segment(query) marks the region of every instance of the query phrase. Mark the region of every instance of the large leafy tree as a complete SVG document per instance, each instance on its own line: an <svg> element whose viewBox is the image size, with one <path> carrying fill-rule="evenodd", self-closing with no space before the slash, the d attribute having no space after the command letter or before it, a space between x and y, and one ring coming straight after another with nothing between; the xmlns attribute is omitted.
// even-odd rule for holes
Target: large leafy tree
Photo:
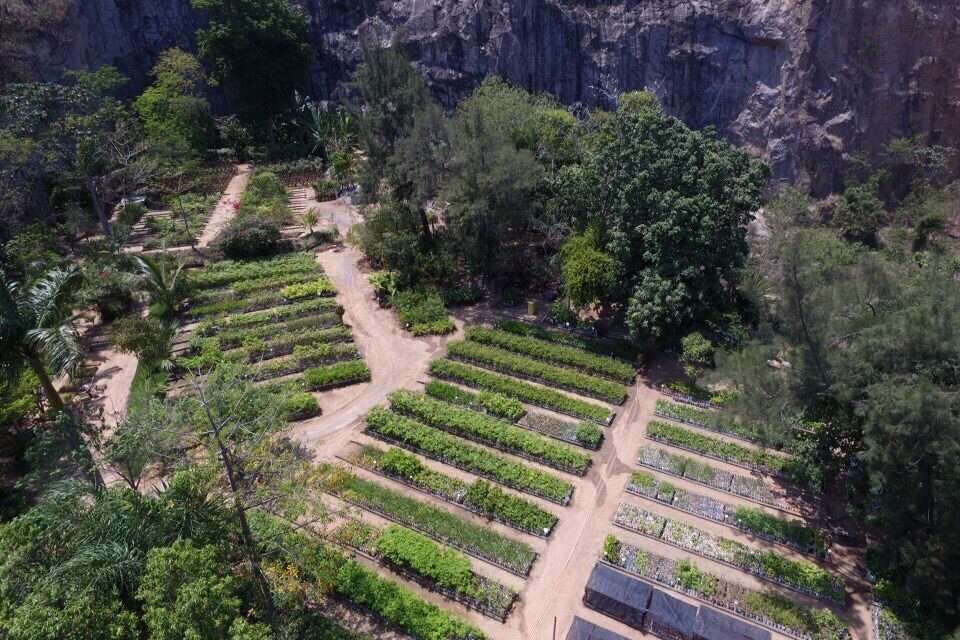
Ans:
<svg viewBox="0 0 960 640"><path fill-rule="evenodd" d="M213 64L215 78L223 83L235 100L240 113L252 127L265 133L269 143L273 144L275 116L296 106L297 92L307 83L312 62L312 51L309 44L310 20L306 14L287 0L192 0L193 6L209 15L209 25L197 32L200 53Z"/></svg>
<svg viewBox="0 0 960 640"><path fill-rule="evenodd" d="M562 168L557 180L560 191L560 208L569 214L575 226L595 224L603 230L604 252L617 262L620 287L614 298L626 306L626 320L632 334L640 339L661 339L671 336L695 319L706 317L727 305L747 256L746 225L761 203L761 191L768 179L769 168L726 142L716 139L710 131L693 131L649 102L626 98L613 116L605 119L589 142L582 163Z"/></svg>
<svg viewBox="0 0 960 640"><path fill-rule="evenodd" d="M390 176L390 164L399 143L409 135L416 119L420 121L421 135L426 133L427 125L436 115L436 109L422 75L411 63L403 50L402 34L395 37L389 46L380 46L378 42L362 41L363 63L356 69L348 86L358 97L357 101L348 105L356 123L365 158L360 177L360 185L367 197L373 200L377 199L381 181ZM407 182L401 178L400 183Z"/></svg>
<svg viewBox="0 0 960 640"><path fill-rule="evenodd" d="M487 276L495 275L507 264L503 259L506 242L524 233L537 208L536 191L541 184L543 172L533 153L514 142L518 130L499 108L501 93L481 89L461 103L450 125L450 154L443 194L448 205L443 217L449 225L460 253L465 257L473 270Z"/></svg>
<svg viewBox="0 0 960 640"><path fill-rule="evenodd" d="M82 363L83 354L78 333L74 324L73 311L74 297L82 284L82 273L77 265L68 268L51 270L28 287L11 280L0 270L0 362L6 375L13 377L24 367L30 368L37 376L51 409L58 412L64 408L64 404L52 381L52 377L72 372Z"/></svg>
<svg viewBox="0 0 960 640"><path fill-rule="evenodd" d="M758 425L771 441L792 443L796 453L818 466L847 493L854 512L876 528L874 572L912 588L937 621L951 629L960 619L960 584L952 568L960 561L958 460L960 434L960 296L955 285L953 264L935 259L922 263L903 261L839 239L828 229L789 230L757 251L765 259L764 275L771 287L761 301L761 316L773 321L760 327L760 338L738 353L718 355L718 370L707 378L739 392L728 411L745 423ZM802 421L810 435L796 430Z"/></svg>
<svg viewBox="0 0 960 640"><path fill-rule="evenodd" d="M158 62L151 71L154 81L133 104L144 123L146 132L156 152L178 164L191 157L205 154L210 145L211 135L214 129L211 107L204 93L208 84L206 75L195 56L175 47L162 53Z"/></svg>

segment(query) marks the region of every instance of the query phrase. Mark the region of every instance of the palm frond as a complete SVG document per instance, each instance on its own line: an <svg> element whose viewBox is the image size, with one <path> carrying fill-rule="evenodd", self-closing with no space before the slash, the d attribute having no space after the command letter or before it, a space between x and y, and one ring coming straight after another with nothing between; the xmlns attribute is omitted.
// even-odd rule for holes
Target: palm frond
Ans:
<svg viewBox="0 0 960 640"><path fill-rule="evenodd" d="M73 374L83 361L83 352L79 334L74 326L69 321L57 326L46 328L36 328L28 331L25 338L25 343L44 357L55 376L64 373Z"/></svg>
<svg viewBox="0 0 960 640"><path fill-rule="evenodd" d="M84 547L48 574L48 579L55 582L66 579L74 583L78 583L98 591L109 590L115 587L130 591L135 589L145 562L143 550L125 542L105 541L98 544Z"/></svg>
<svg viewBox="0 0 960 640"><path fill-rule="evenodd" d="M19 371L22 361L18 356L19 348L27 329L25 320L22 314L19 302L20 294L19 284L7 278L6 274L0 268L0 370L12 377Z"/></svg>
<svg viewBox="0 0 960 640"><path fill-rule="evenodd" d="M51 328L66 323L72 312L71 305L75 294L83 283L83 275L78 265L73 265L65 269L59 268L53 269L45 274L30 290L27 294L27 302L36 319L35 324L36 328Z"/></svg>

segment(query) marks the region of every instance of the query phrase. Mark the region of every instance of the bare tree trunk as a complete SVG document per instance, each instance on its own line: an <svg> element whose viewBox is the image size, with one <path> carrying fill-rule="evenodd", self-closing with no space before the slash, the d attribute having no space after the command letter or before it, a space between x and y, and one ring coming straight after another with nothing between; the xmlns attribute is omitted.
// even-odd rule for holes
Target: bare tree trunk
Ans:
<svg viewBox="0 0 960 640"><path fill-rule="evenodd" d="M27 362L38 378L43 391L51 410L58 413L64 409L64 403L59 393L54 386L42 363L37 358L27 358Z"/></svg>
<svg viewBox="0 0 960 640"><path fill-rule="evenodd" d="M222 427L213 416L210 411L209 404L202 389L198 389L200 396L200 400L214 436L219 454L222 460L230 488L237 517L239 521L245 549L264 602L265 618L269 622L275 618L275 606L269 585L263 572L254 538L247 519L246 509L243 503L237 474L229 451L224 443L221 433Z"/></svg>
<svg viewBox="0 0 960 640"><path fill-rule="evenodd" d="M275 607L269 585L263 572L259 559L254 538L247 519L246 510L242 502L238 483L229 452L224 445L218 428L216 428L215 434L218 450L223 461L231 491L237 516L240 523L244 545L256 580L264 602L265 612L265 618L268 622L273 620L275 613Z"/></svg>
<svg viewBox="0 0 960 640"><path fill-rule="evenodd" d="M109 216L108 216L103 203L100 197L93 177L89 175L85 175L84 180L90 196L91 201L100 222L106 238L111 240L112 236L112 231Z"/></svg>

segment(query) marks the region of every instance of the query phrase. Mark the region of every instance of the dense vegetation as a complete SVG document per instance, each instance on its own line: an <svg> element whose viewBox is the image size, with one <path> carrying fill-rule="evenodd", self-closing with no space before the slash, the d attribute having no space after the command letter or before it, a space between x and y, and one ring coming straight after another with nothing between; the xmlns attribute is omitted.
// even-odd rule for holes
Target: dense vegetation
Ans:
<svg viewBox="0 0 960 640"><path fill-rule="evenodd" d="M770 194L767 166L708 131L692 131L643 91L613 96L606 109L571 109L491 76L448 112L440 107L402 41L367 40L340 107L323 108L306 97L311 73L310 18L287 0L192 0L209 19L196 35L197 51L165 50L139 88L111 66L36 82L22 65L24 38L52 29L70 7L59 0L14 3L17 13L37 8L27 34L0 23L0 269L0 451L5 464L0 502L0 636L27 638L193 638L340 637L345 633L308 606L332 591L421 638L482 638L480 631L285 525L323 516L321 487L522 574L530 569L533 548L361 478L317 467L283 432L287 422L320 412L313 392L371 379L314 255L290 252L291 185L311 184L324 196L349 188L365 206L348 239L368 258L374 292L414 337L454 332L450 309L485 296L508 307L528 295L550 299L550 319L580 329L625 329L629 345L510 319L468 329L431 368L426 395L400 391L366 415L366 434L402 448L368 456L375 471L516 529L546 536L557 519L528 496L566 506L574 492L563 472L585 474L615 414L604 403L624 403L641 359L676 352L683 375L666 387L687 403L658 401L660 421L649 423L639 465L784 512L796 511L769 480L690 457L703 455L791 480L845 502L833 526L867 539L882 615L924 640L940 640L960 624L960 302L955 189L946 188L955 150L897 137L880 154L852 159L843 191L820 202L793 188ZM718 522L819 557L827 554L821 532L789 518L684 490L635 473L627 490ZM623 546L608 551L608 560L645 576L659 575L708 598L727 588L746 613L770 618L818 638L838 637L840 622L820 610L793 606L767 592L744 592L687 562L658 575L660 561ZM695 537L723 546L723 559L819 596L843 600L843 584L824 572L634 512L620 522L686 543ZM112 431L78 409L90 388L84 334L101 330L110 346L139 360L127 410ZM481 583L458 555L422 535L391 527L382 535L382 559L474 598ZM196 242L237 161L256 165L231 221L203 255ZM467 484L428 469L410 451L483 478ZM173 354L184 321L199 321L184 353ZM528 411L524 404L572 416L578 423ZM524 456L559 471L541 471L510 456ZM125 252L145 230L142 256ZM313 235L316 210L301 220Z"/></svg>

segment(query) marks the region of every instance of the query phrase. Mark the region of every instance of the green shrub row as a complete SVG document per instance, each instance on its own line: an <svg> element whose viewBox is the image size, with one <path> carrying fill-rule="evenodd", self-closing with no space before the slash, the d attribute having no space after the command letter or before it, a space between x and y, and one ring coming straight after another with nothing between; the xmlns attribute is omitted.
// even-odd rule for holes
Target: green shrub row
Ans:
<svg viewBox="0 0 960 640"><path fill-rule="evenodd" d="M348 501L424 533L440 541L483 558L522 575L527 575L537 553L528 545L502 535L488 528L475 525L432 504L411 498L375 482L369 481L336 467L326 467L323 481L325 490Z"/></svg>
<svg viewBox="0 0 960 640"><path fill-rule="evenodd" d="M308 367L359 358L359 349L353 343L321 343L293 346L291 357L274 357L255 348L245 348L223 351L218 346L215 338L205 338L198 354L177 358L176 365L178 369L196 372L212 368L221 362L228 361L250 364L250 372L255 379L265 379L298 372ZM263 360L258 359L264 356L270 356Z"/></svg>
<svg viewBox="0 0 960 640"><path fill-rule="evenodd" d="M214 333L225 328L233 328L246 327L283 320L293 319L325 312L335 313L342 316L343 309L333 298L321 297L300 302L282 305L259 311L229 315L206 323L207 331Z"/></svg>
<svg viewBox="0 0 960 640"><path fill-rule="evenodd" d="M457 329L454 321L448 317L422 323L418 323L411 325L409 329L411 334L416 337L420 337L428 335L443 335L451 333Z"/></svg>
<svg viewBox="0 0 960 640"><path fill-rule="evenodd" d="M784 542L801 549L809 548L819 555L823 555L826 550L826 541L822 533L804 525L801 521L782 518L751 507L737 505L735 511L735 517L740 527L757 533L763 536Z"/></svg>
<svg viewBox="0 0 960 640"><path fill-rule="evenodd" d="M242 280L253 280L278 277L298 273L315 273L319 267L312 253L294 253L274 257L252 260L226 260L207 264L203 269L196 273L191 273L190 282L195 288L203 288L223 286Z"/></svg>
<svg viewBox="0 0 960 640"><path fill-rule="evenodd" d="M444 432L391 412L381 407L374 407L365 417L368 432L417 451L427 456L477 475L491 479L517 490L539 496L560 504L567 504L574 488L571 484L549 473L534 469L488 450L472 445Z"/></svg>
<svg viewBox="0 0 960 640"><path fill-rule="evenodd" d="M314 272L299 272L282 276L236 281L226 286L216 288L194 289L191 293L191 299L196 303L210 303L232 298L247 296L267 290L273 290L291 285L309 282L323 276L323 271L319 269Z"/></svg>
<svg viewBox="0 0 960 640"><path fill-rule="evenodd" d="M328 309L337 306L334 299L327 297L331 294L310 294L296 298L286 298L278 291L264 291L252 296L244 298L233 298L203 305L192 306L189 311L190 315L197 318L214 315L244 313L262 310L277 306L285 305L308 298L326 298L328 302Z"/></svg>
<svg viewBox="0 0 960 640"><path fill-rule="evenodd" d="M591 462L590 456L569 446L561 444L491 416L460 408L431 398L424 395L404 390L396 390L387 397L396 412L408 414L436 428L475 439L483 443L531 458L546 465L581 475L585 474Z"/></svg>
<svg viewBox="0 0 960 640"><path fill-rule="evenodd" d="M522 530L545 536L550 532L557 519L554 515L528 500L510 494L482 479L470 484L453 477L429 469L414 455L395 447L385 452L375 447L363 447L362 464L370 465L389 475L400 478L412 485L464 506L487 517Z"/></svg>
<svg viewBox="0 0 960 640"><path fill-rule="evenodd" d="M498 393L483 391L476 393L469 392L453 385L436 380L432 380L425 385L425 392L429 395L443 401L484 411L513 422L521 419L527 412L521 403L517 400Z"/></svg>
<svg viewBox="0 0 960 640"><path fill-rule="evenodd" d="M506 331L475 326L466 328L466 336L469 340L564 366L570 367L618 381L625 384L632 384L637 375L634 367L618 359L589 353L576 348L531 337L521 336Z"/></svg>
<svg viewBox="0 0 960 640"><path fill-rule="evenodd" d="M503 394L521 401L577 417L587 419L606 424L612 422L613 414L610 410L596 404L570 397L562 393L541 387L504 375L495 373L466 364L445 358L433 360L430 365L431 374L439 378L460 382L465 385Z"/></svg>
<svg viewBox="0 0 960 640"><path fill-rule="evenodd" d="M283 287L279 290L279 294L283 299L290 300L296 300L316 296L331 296L336 294L336 290L332 281L326 276L322 276L317 279L309 282L293 284Z"/></svg>
<svg viewBox="0 0 960 640"><path fill-rule="evenodd" d="M370 370L365 361L357 359L340 362L330 365L311 368L304 372L304 378L307 388L318 391L344 385L370 380Z"/></svg>
<svg viewBox="0 0 960 640"><path fill-rule="evenodd" d="M336 592L415 637L425 640L487 640L488 636L472 625L442 608L424 601L412 592L391 581L381 578L373 571L350 559L341 565L336 575Z"/></svg>
<svg viewBox="0 0 960 640"><path fill-rule="evenodd" d="M440 588L452 591L477 603L481 609L488 609L502 615L516 597L516 591L475 573L470 559L462 554L437 543L423 535L392 523L380 533L374 544L374 553L391 565L415 573Z"/></svg>
<svg viewBox="0 0 960 640"><path fill-rule="evenodd" d="M622 404L628 396L628 388L621 384L548 364L504 350L466 341L454 341L447 344L449 355L453 357L510 374L527 377L551 386L555 386L618 404Z"/></svg>
<svg viewBox="0 0 960 640"><path fill-rule="evenodd" d="M304 420L308 418L321 414L321 408L316 398L312 393L306 392L288 392L280 395L281 401L281 410L285 419L289 422Z"/></svg>
<svg viewBox="0 0 960 640"><path fill-rule="evenodd" d="M246 355L247 360L255 360L292 354L294 349L299 346L318 344L329 344L350 341L353 335L348 327L340 325L331 328L305 329L271 336L265 340L252 331L239 333L243 343L235 341L230 342L224 341L224 334L208 337L197 335L192 336L189 342L189 351L194 354L216 349L233 354L241 352Z"/></svg>
<svg viewBox="0 0 960 640"><path fill-rule="evenodd" d="M199 322L191 337L198 340L203 337L217 336L223 348L239 346L248 338L266 340L281 334L294 334L317 329L333 327L340 324L342 319L340 314L336 310L329 312L295 318L287 320L281 319L268 323L264 323L250 327L230 328L221 328L218 320Z"/></svg>
<svg viewBox="0 0 960 640"><path fill-rule="evenodd" d="M222 333L211 338L195 336L190 339L191 349L202 348L203 341L212 339L221 349L242 348L249 354L255 354L260 357L283 355L292 352L293 348L300 345L345 342L352 340L352 333L349 327L336 324L340 317L330 313L328 320L333 322L334 326L327 326L327 321L316 322L316 318L309 318L309 328L283 331L283 324L278 331L275 324L259 329L271 329L271 331L260 332L255 329L237 332Z"/></svg>
<svg viewBox="0 0 960 640"><path fill-rule="evenodd" d="M391 298L391 302L397 311L399 321L401 325L408 329L416 325L423 325L449 319L447 310L439 293L431 290L407 290L394 293Z"/></svg>
<svg viewBox="0 0 960 640"><path fill-rule="evenodd" d="M493 324L497 329L518 335L561 344L590 352L595 354L616 357L631 363L636 362L639 358L639 351L635 346L619 343L612 343L576 335L566 331L551 329L537 325L511 319L499 319Z"/></svg>
<svg viewBox="0 0 960 640"><path fill-rule="evenodd" d="M701 434L685 428L656 421L650 421L647 426L647 436L655 440L709 454L729 462L763 470L789 478L792 467L792 461L790 457L779 456Z"/></svg>

